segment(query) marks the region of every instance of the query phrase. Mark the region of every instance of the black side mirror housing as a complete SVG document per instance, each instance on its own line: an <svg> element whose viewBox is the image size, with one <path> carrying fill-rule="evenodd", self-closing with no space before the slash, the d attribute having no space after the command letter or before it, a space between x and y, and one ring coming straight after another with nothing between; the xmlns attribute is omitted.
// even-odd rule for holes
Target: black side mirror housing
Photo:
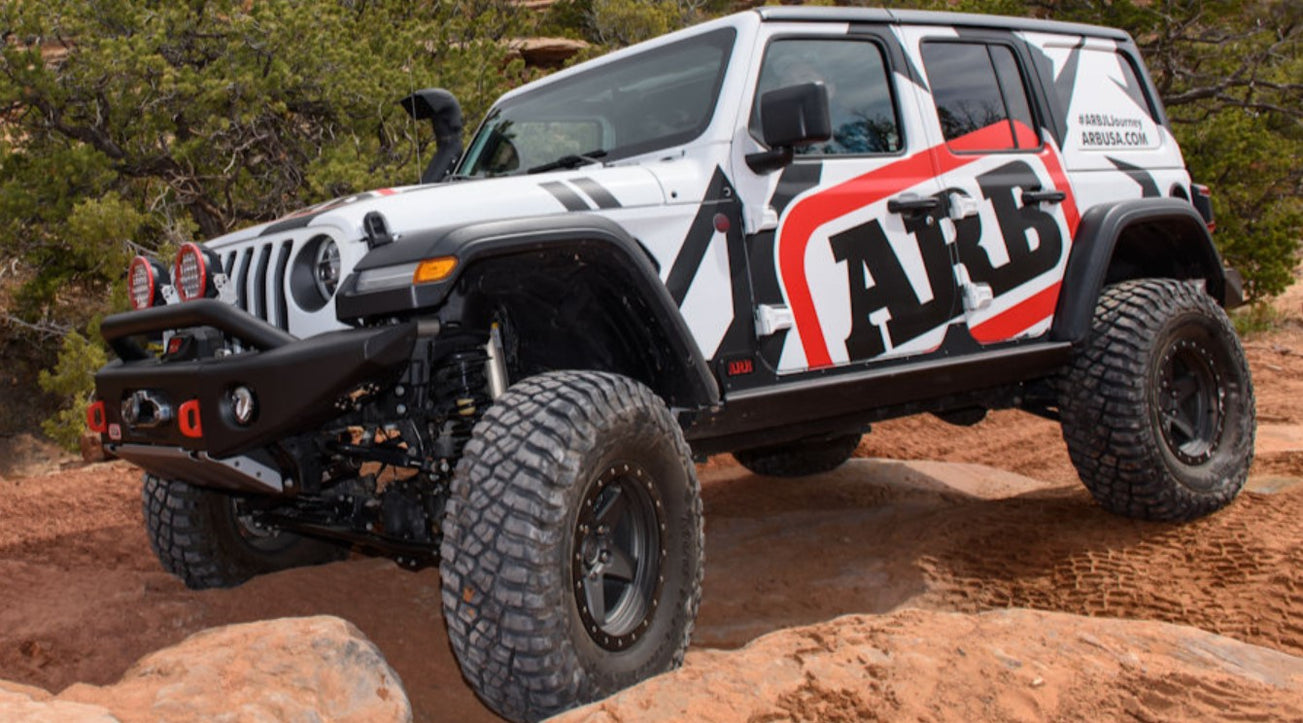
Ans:
<svg viewBox="0 0 1303 723"><path fill-rule="evenodd" d="M831 122L827 87L821 82L811 82L776 89L763 94L760 101L760 112L764 141L770 150L748 155L745 160L754 172L765 173L790 164L795 147L831 139Z"/></svg>
<svg viewBox="0 0 1303 723"><path fill-rule="evenodd" d="M461 155L462 133L464 122L459 102L451 92L438 88L428 88L416 92L398 102L414 120L429 119L433 127L437 150L421 177L421 183L436 183L443 180Z"/></svg>

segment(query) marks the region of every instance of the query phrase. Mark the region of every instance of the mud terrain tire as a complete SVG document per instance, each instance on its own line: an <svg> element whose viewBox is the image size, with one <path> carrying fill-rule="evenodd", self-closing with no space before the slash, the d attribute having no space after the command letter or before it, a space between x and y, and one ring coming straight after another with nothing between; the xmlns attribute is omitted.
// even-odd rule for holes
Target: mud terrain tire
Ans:
<svg viewBox="0 0 1303 723"><path fill-rule="evenodd" d="M499 398L478 423L455 472L443 528L441 573L444 612L451 642L465 678L492 710L512 720L537 720L602 697L681 664L700 603L704 539L699 484L681 429L662 400L640 383L615 374L569 371L547 373L520 381Z"/></svg>
<svg viewBox="0 0 1303 723"><path fill-rule="evenodd" d="M1087 488L1104 508L1129 517L1165 521L1184 521L1204 516L1227 505L1243 487L1252 459L1255 428L1254 396L1245 354L1225 312L1196 284L1168 279L1141 279L1108 286L1098 301L1089 338L1062 378L1060 401L1063 433L1072 460Z"/></svg>
<svg viewBox="0 0 1303 723"><path fill-rule="evenodd" d="M260 531L241 520L237 512L238 496L145 474L142 492L143 512L150 544L164 568L181 579L192 589L234 587L257 575L344 559L348 553L348 547L283 531Z"/></svg>
<svg viewBox="0 0 1303 723"><path fill-rule="evenodd" d="M857 433L816 438L783 444L736 451L733 456L747 469L756 474L777 477L797 477L817 474L833 470L845 463L853 454L861 439L861 435Z"/></svg>

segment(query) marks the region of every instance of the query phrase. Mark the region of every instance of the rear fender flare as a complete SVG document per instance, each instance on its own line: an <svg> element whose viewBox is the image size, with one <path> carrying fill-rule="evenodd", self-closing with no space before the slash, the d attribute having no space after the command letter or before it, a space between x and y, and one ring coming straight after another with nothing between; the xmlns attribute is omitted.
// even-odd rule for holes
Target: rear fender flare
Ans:
<svg viewBox="0 0 1303 723"><path fill-rule="evenodd" d="M1203 279L1209 295L1223 305L1227 303L1227 274L1204 221L1189 202L1179 199L1145 198L1092 207L1083 217L1077 231L1064 275L1051 332L1051 340L1079 342L1087 337L1098 298L1106 285L1138 276L1155 276L1182 279Z"/></svg>

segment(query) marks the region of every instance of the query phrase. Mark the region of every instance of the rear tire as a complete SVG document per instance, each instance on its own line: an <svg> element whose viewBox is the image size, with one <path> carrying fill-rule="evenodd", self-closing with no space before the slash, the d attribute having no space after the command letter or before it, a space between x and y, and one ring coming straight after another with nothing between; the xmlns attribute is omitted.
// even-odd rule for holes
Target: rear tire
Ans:
<svg viewBox="0 0 1303 723"><path fill-rule="evenodd" d="M1169 279L1139 279L1107 287L1098 301L1089 339L1063 375L1060 402L1063 434L1072 460L1087 488L1104 508L1121 515L1151 520L1182 521L1204 516L1229 504L1245 484L1253 454L1255 411L1252 384L1243 349L1224 311L1198 285Z"/></svg>
<svg viewBox="0 0 1303 723"><path fill-rule="evenodd" d="M239 511L243 500L240 496L145 474L142 492L143 512L150 544L165 570L181 578L192 589L234 587L257 575L344 559L348 554L348 547L279 530L260 528Z"/></svg>
<svg viewBox="0 0 1303 723"><path fill-rule="evenodd" d="M828 472L844 464L853 454L863 436L857 433L807 439L789 443L736 451L733 456L747 469L756 474L777 477L798 477Z"/></svg>
<svg viewBox="0 0 1303 723"><path fill-rule="evenodd" d="M443 527L441 572L444 610L451 643L466 680L492 710L511 720L537 720L603 697L681 664L700 602L704 540L698 481L681 429L662 400L642 384L618 375L592 372L552 372L523 380L497 399L477 425L455 473Z"/></svg>

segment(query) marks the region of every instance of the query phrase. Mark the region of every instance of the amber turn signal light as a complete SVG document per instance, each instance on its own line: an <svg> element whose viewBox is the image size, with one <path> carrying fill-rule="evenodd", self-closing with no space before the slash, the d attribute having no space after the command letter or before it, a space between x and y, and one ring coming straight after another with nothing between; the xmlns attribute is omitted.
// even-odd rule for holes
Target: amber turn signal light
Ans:
<svg viewBox="0 0 1303 723"><path fill-rule="evenodd" d="M457 261L455 257L441 257L420 261L413 275L413 283L416 284L439 281L447 278L456 267Z"/></svg>

